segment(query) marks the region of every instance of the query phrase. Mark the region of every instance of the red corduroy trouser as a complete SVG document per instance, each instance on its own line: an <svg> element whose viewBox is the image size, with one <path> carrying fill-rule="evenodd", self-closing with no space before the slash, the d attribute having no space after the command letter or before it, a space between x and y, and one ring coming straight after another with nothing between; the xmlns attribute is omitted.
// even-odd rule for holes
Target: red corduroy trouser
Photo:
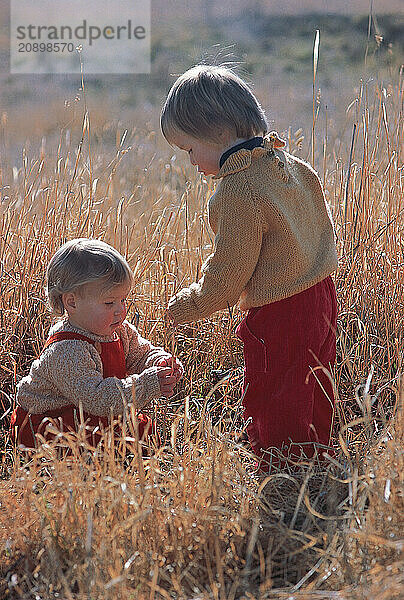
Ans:
<svg viewBox="0 0 404 600"><path fill-rule="evenodd" d="M248 422L247 432L253 451L264 460L278 465L283 464L278 452L268 452L272 447L293 458L314 456L316 444L329 447L334 414L334 396L332 383L322 367L331 373L336 357L336 328L337 306L335 286L332 277L327 278L302 292L280 301L250 309L235 332L244 344L245 369L243 393L244 417ZM265 468L264 461L260 468Z"/></svg>

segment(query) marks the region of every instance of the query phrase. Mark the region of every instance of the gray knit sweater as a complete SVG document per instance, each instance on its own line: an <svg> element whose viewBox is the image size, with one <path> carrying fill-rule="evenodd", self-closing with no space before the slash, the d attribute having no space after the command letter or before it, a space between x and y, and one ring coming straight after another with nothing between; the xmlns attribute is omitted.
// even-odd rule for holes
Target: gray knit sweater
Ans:
<svg viewBox="0 0 404 600"><path fill-rule="evenodd" d="M118 415L124 413L124 406L136 400L136 408L142 408L151 400L161 395L156 366L162 358L168 358L170 354L141 337L137 329L125 320L117 332L122 341L126 361L127 379L119 379L115 377L104 378L101 357L96 348L88 342L80 340L66 340L54 342L32 364L29 375L21 380L17 388L17 403L30 413L39 414L69 405L77 406L81 403L84 411L94 415L108 417L112 413ZM112 341L112 337L98 336L71 325L68 320L64 319L56 323L49 332L49 336L57 332L69 332L78 333L98 342Z"/></svg>

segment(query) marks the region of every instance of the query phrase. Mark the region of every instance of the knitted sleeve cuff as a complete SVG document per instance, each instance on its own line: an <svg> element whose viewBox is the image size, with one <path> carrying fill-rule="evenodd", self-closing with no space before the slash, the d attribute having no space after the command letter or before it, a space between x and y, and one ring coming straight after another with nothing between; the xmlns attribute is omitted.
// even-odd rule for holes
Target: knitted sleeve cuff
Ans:
<svg viewBox="0 0 404 600"><path fill-rule="evenodd" d="M161 397L160 383L157 374L157 367L151 367L144 370L141 374L132 376L128 378L135 386L135 407L140 409L147 405L152 400Z"/></svg>
<svg viewBox="0 0 404 600"><path fill-rule="evenodd" d="M155 347L148 353L144 363L146 368L154 366L158 366L163 359L167 359L171 357L170 353L159 347Z"/></svg>
<svg viewBox="0 0 404 600"><path fill-rule="evenodd" d="M202 318L199 309L192 296L190 288L186 288L178 292L170 301L168 305L168 309L172 315L176 324L192 322Z"/></svg>

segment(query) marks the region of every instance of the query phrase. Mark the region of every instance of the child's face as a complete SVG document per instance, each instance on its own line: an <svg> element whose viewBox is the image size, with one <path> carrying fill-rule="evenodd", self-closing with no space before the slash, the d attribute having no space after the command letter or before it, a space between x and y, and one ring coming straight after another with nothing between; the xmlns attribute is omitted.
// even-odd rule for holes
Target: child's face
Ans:
<svg viewBox="0 0 404 600"><path fill-rule="evenodd" d="M98 281L87 284L78 292L71 292L62 296L65 307L68 313L71 324L97 335L106 336L110 336L121 325L127 315L126 300L132 286L126 283L118 284L105 291Z"/></svg>
<svg viewBox="0 0 404 600"><path fill-rule="evenodd" d="M216 175L219 170L219 161L222 154L228 146L228 142L224 144L222 143L215 144L211 142L199 140L186 134L178 134L170 141L177 147L188 152L190 160L192 165L197 166L199 172L205 175Z"/></svg>

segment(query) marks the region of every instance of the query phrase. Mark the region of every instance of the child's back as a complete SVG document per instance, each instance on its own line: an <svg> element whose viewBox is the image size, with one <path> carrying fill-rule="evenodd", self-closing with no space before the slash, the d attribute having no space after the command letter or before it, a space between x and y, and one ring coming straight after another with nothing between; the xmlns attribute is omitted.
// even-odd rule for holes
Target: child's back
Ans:
<svg viewBox="0 0 404 600"><path fill-rule="evenodd" d="M214 195L209 202L209 220L215 235L220 231L220 252L204 271L208 273L215 268L215 261L226 266L226 278L227 298L223 299L231 305L239 300L239 306L243 310L280 300L300 292L327 277L338 266L333 227L318 177L307 163L277 148L273 144L280 145L280 139L269 136L264 138L262 147L257 147L252 150L241 149L230 156L214 178L221 180ZM200 296L195 303L202 302L204 296Z"/></svg>

